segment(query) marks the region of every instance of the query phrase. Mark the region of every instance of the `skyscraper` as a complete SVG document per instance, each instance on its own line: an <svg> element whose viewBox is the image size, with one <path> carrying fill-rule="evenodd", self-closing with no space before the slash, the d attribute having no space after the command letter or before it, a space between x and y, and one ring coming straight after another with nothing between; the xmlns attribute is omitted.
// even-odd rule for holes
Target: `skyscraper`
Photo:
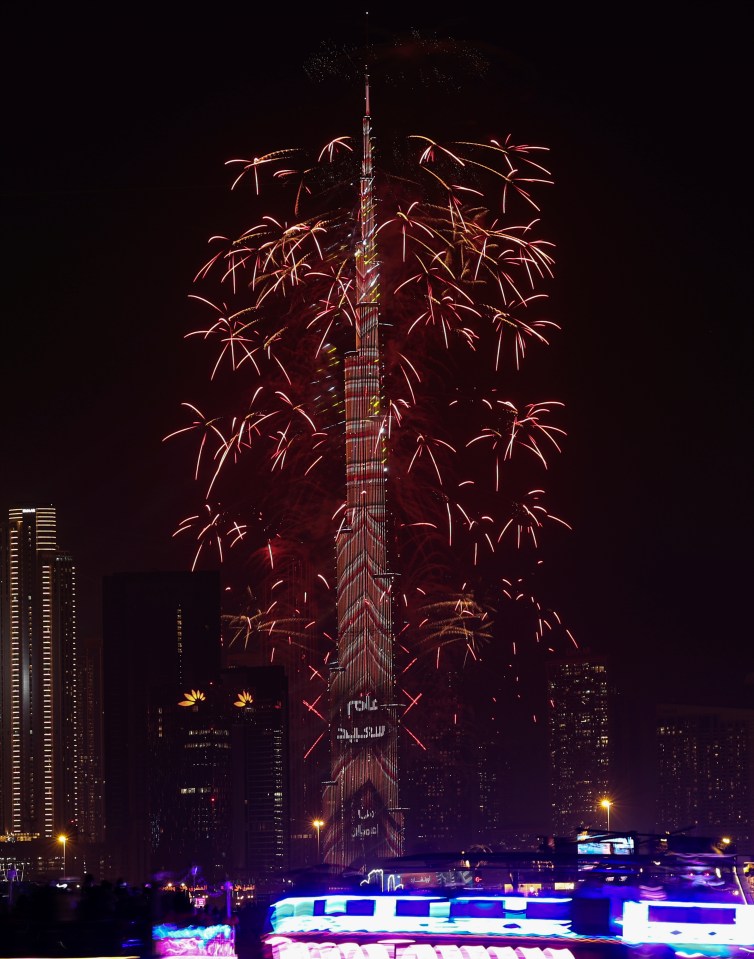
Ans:
<svg viewBox="0 0 754 959"><path fill-rule="evenodd" d="M256 690L265 685L261 678L268 676L271 684L270 690L254 697L253 721L257 722L265 716L273 697L286 703L284 739L287 762L286 779L287 835L285 855L292 869L299 869L311 864L321 849L313 823L324 816L322 782L329 778L329 769L322 752L315 749L327 733L312 740L313 720L322 718L326 709L312 693L311 670L306 666L313 658L310 636L299 637L291 655L275 660L284 664L279 667L270 665L268 648L261 642L247 643L242 616L228 614L223 616L225 627L223 638L223 682L244 683L243 676L249 676L246 682ZM246 730L250 721L249 710L242 710L235 722L242 721ZM244 852L240 859L235 855L238 875L244 874ZM281 710L274 713L276 723L282 722ZM240 855L241 851L234 839L234 851ZM283 669L283 678L279 678L278 668Z"/></svg>
<svg viewBox="0 0 754 959"><path fill-rule="evenodd" d="M220 582L218 572L169 572L117 573L105 578L103 597L103 647L106 843L116 869L133 881L140 881L151 873L150 851L159 841L151 807L150 780L156 757L150 751L150 721L161 707L174 709L177 694L204 688L220 675Z"/></svg>
<svg viewBox="0 0 754 959"><path fill-rule="evenodd" d="M211 883L225 879L254 884L259 895L282 890L282 876L289 866L290 823L289 808L287 680L282 666L224 668L220 682L209 681L185 691L167 689L150 707L148 725L149 785L148 800L152 869L180 876L193 872Z"/></svg>
<svg viewBox="0 0 754 959"><path fill-rule="evenodd" d="M181 877L191 873L209 882L218 882L228 877L228 858L230 846L230 705L214 683L207 683L201 687L179 692L180 686L149 707L148 815L152 868Z"/></svg>
<svg viewBox="0 0 754 959"><path fill-rule="evenodd" d="M54 705L53 720L55 767L55 827L69 836L78 834L81 736L81 715L79 689L79 661L76 631L76 604L75 569L71 555L59 551L54 557L53 568L52 618L54 639L53 646Z"/></svg>
<svg viewBox="0 0 754 959"><path fill-rule="evenodd" d="M0 812L3 832L21 838L50 838L59 830L69 832L77 828L78 714L75 571L71 557L57 548L56 509L49 507L11 508L0 538L0 746Z"/></svg>
<svg viewBox="0 0 754 959"><path fill-rule="evenodd" d="M749 843L754 835L754 710L703 706L662 704L657 707L656 744L657 774L656 805L656 826L658 830L671 832L694 829L697 835L729 837L739 844Z"/></svg>
<svg viewBox="0 0 754 959"><path fill-rule="evenodd" d="M547 665L548 690L552 821L555 834L570 835L584 827L600 824L600 802L608 795L610 782L610 718L607 662L601 657L585 655L554 660Z"/></svg>
<svg viewBox="0 0 754 959"><path fill-rule="evenodd" d="M78 829L79 841L102 844L104 837L105 820L104 811L103 733L102 688L102 656L101 641L81 642L79 650L79 713L81 732L79 755L79 787L78 791L79 811Z"/></svg>
<svg viewBox="0 0 754 959"><path fill-rule="evenodd" d="M376 240L369 89L367 82L360 189L361 240L356 254L356 296L358 307L355 351L345 358L346 510L336 538L337 570L338 656L331 669L330 694L332 780L327 793L330 809L326 843L328 861L346 865L398 854L403 846L398 803L398 727L394 689L394 642L392 620L392 580L387 561L387 519L385 473L385 425L382 412L379 312L379 279Z"/></svg>
<svg viewBox="0 0 754 959"><path fill-rule="evenodd" d="M405 779L401 792L401 801L405 806L406 835L405 843L407 852L449 851L466 848L475 837L473 831L481 798L477 776L477 747L482 745L472 734L468 704L464 702L463 688L457 672L434 670L424 678L424 689L436 704L431 721L424 724L421 745L413 741L407 744L404 761Z"/></svg>
<svg viewBox="0 0 754 959"><path fill-rule="evenodd" d="M288 868L291 825L289 810L289 747L288 685L284 669L275 665L255 668L230 668L223 671L223 684L230 716L232 787L231 869L234 877L255 879L258 890L279 890L282 873Z"/></svg>

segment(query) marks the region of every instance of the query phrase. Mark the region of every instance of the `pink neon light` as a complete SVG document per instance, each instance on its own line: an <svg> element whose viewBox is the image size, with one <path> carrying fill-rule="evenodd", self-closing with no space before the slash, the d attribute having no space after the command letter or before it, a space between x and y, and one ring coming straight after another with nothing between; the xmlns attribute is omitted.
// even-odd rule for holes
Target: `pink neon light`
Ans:
<svg viewBox="0 0 754 959"><path fill-rule="evenodd" d="M391 942L389 947L380 943L365 943L349 942L340 944L291 940L286 937L274 936L266 940L273 959L391 959L394 950L394 959L576 959L569 948L510 947L470 945L415 943L402 944Z"/></svg>
<svg viewBox="0 0 754 959"><path fill-rule="evenodd" d="M200 938L185 938L183 939L168 939L157 942L154 949L155 955L163 957L216 957L237 957L232 943L215 940L206 943Z"/></svg>

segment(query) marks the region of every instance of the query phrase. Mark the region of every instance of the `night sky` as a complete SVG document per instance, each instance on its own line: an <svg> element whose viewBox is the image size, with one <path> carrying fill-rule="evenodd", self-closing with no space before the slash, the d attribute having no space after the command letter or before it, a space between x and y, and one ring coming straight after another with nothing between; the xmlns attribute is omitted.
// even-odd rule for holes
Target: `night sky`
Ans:
<svg viewBox="0 0 754 959"><path fill-rule="evenodd" d="M556 185L543 199L543 232L557 243L552 309L563 330L548 353L546 395L565 401L568 439L549 479L554 511L575 527L545 551L547 601L562 612L582 646L615 655L628 681L680 698L746 701L745 676L754 672L749 588L751 525L750 278L750 207L743 4L679 7L676 17L657 5L614 7L595 18L578 5L507 7L423 8L406 3L399 16L377 7L370 15L374 132L394 122L433 134L478 139L510 133L520 141L547 145ZM55 504L61 541L78 563L80 633L97 634L101 577L115 571L188 568L193 554L192 541L171 538L180 520L196 508L189 453L161 440L183 423L179 403L192 399L207 367L183 341L197 321L187 297L209 239L237 215L226 159L358 133L363 100L360 82L343 65L358 63L365 32L363 11L323 4L300 16L284 6L209 7L198 14L125 8L86 17L74 8L15 7L5 24L2 180L3 278L1 367L3 443L0 506Z"/></svg>

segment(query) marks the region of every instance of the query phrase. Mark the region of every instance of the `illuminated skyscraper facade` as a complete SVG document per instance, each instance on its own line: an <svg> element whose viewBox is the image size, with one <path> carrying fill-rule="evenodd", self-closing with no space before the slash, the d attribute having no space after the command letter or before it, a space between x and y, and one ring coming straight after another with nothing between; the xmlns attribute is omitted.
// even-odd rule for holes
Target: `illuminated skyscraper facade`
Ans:
<svg viewBox="0 0 754 959"><path fill-rule="evenodd" d="M599 803L609 795L610 777L611 722L607 664L603 658L587 655L554 660L548 664L547 671L549 706L549 733L552 821L555 835L568 836L583 828L604 825Z"/></svg>
<svg viewBox="0 0 754 959"><path fill-rule="evenodd" d="M70 837L77 835L80 806L79 788L80 784L81 720L79 677L80 668L76 630L76 603L75 570L72 557L68 553L59 552L54 556L52 618L54 639L53 648L53 671L54 679L53 724L55 767L55 827Z"/></svg>
<svg viewBox="0 0 754 959"><path fill-rule="evenodd" d="M403 846L398 808L397 731L393 668L392 581L387 562L387 532L385 438L386 424L383 412L379 332L379 277L377 256L369 89L367 84L360 191L360 241L356 255L357 321L355 351L345 359L346 510L336 540L337 572L338 656L332 664L330 683L332 778L327 794L330 812L325 841L327 861L347 865L398 854Z"/></svg>
<svg viewBox="0 0 754 959"><path fill-rule="evenodd" d="M3 523L0 550L0 636L1 742L2 828L6 834L26 838L52 837L59 831L75 831L77 823L78 753L78 711L75 571L71 557L57 548L56 509L49 507L10 508L7 523Z"/></svg>

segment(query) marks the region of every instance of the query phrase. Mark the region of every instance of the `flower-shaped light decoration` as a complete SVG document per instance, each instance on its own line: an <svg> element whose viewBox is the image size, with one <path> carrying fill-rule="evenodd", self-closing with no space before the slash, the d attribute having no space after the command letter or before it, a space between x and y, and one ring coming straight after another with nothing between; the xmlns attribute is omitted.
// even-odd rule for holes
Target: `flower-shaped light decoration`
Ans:
<svg viewBox="0 0 754 959"><path fill-rule="evenodd" d="M248 691L244 690L238 694L238 698L234 705L239 708L243 708L250 707L254 701L253 696Z"/></svg>
<svg viewBox="0 0 754 959"><path fill-rule="evenodd" d="M185 699L179 702L178 706L187 707L196 707L200 701L204 701L206 698L205 694L199 690L193 690L184 693Z"/></svg>

